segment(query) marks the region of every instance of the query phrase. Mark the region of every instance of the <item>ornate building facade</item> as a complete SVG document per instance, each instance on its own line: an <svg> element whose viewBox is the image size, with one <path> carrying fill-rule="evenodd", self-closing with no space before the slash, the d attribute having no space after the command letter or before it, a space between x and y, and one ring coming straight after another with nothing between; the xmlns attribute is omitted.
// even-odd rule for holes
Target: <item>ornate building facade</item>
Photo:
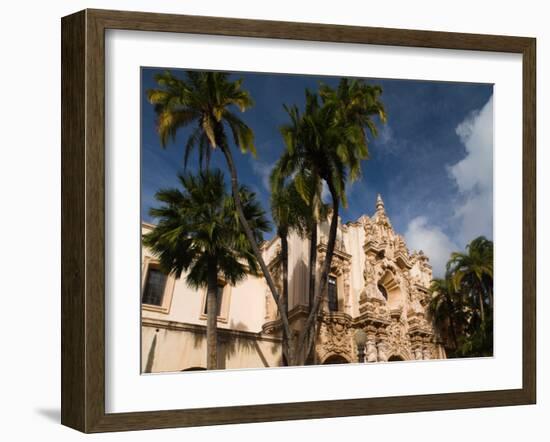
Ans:
<svg viewBox="0 0 550 442"><path fill-rule="evenodd" d="M421 252L409 253L403 237L394 232L382 200L378 195L374 216L361 216L357 221L339 225L336 246L316 337L313 363L322 364L359 362L363 352L363 361L369 363L404 360L445 359L444 349L437 340L427 314L432 276L428 257ZM160 272L155 257L144 247L142 256L142 372L155 372L203 369L206 365L205 313L206 290L193 290L186 285L184 276L177 280ZM281 330L276 305L263 278L250 275L245 280L233 287L219 280L218 331L218 368L246 368L275 367L285 365L281 350ZM309 241L292 234L289 238L289 319L293 329L298 332L309 311L309 280L308 275ZM263 257L276 275L281 241L276 237L262 246ZM325 222L318 227L318 275L325 256L329 224ZM365 331L366 343L362 352L358 351L355 336L359 329ZM143 224L142 231L146 232L154 226Z"/></svg>

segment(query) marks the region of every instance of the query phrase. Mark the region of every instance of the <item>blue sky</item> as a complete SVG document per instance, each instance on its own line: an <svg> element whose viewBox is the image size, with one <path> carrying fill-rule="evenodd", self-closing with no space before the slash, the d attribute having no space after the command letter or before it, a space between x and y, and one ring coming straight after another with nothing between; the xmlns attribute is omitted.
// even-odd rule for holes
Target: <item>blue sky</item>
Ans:
<svg viewBox="0 0 550 442"><path fill-rule="evenodd" d="M476 236L484 235L492 239L492 181L493 143L492 84L480 84L380 79L366 79L370 83L383 87L382 97L388 116L387 125L379 125L379 138L369 140L370 160L363 162L363 176L348 189L348 207L340 212L344 222L357 219L363 214L371 215L374 211L376 194L380 192L395 230L405 236L409 249L423 249L430 257L436 275L440 275L450 252L459 249ZM287 121L283 104L295 104L303 108L305 88L316 90L320 82L335 86L339 78L278 74L234 73L233 78L243 78L243 87L251 93L256 105L240 116L254 130L257 158L233 150L240 182L249 186L257 193L265 209L269 213L268 175L284 148L278 128ZM183 151L188 131L182 130L173 143L162 149L155 130L155 113L152 105L147 102L145 91L156 86L153 76L162 69L142 68L142 220L152 221L148 214L149 208L155 205L154 194L158 189L177 185L176 174L183 169ZM226 165L220 152L214 152L211 165L226 171ZM196 170L197 158L190 158L188 172Z"/></svg>

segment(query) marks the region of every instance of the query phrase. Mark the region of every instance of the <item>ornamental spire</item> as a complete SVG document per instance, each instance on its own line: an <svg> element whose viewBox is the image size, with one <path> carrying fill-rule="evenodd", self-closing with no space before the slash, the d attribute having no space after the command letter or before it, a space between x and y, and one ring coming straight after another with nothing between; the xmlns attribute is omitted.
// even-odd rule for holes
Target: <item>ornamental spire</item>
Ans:
<svg viewBox="0 0 550 442"><path fill-rule="evenodd" d="M377 194L376 207L376 211L379 212L384 212L385 210L384 203L380 194Z"/></svg>

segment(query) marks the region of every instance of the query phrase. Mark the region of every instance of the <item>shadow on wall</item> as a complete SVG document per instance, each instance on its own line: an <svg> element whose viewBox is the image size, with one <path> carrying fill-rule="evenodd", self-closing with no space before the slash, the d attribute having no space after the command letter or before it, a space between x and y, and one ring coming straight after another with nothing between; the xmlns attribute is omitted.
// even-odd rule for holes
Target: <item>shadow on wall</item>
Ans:
<svg viewBox="0 0 550 442"><path fill-rule="evenodd" d="M226 360L246 354L255 354L261 362L261 366L266 367L270 367L269 362L256 339L243 336L232 336L228 330L220 328L218 330L218 369L226 369ZM144 373L150 373L153 371L155 355L159 347L158 342L158 337L156 332L151 342L148 352ZM206 351L206 347L205 343L206 337L206 327L189 334L193 343L193 351ZM188 371L203 370L206 368L199 366L191 366L180 371ZM231 322L230 327L232 329L242 330L244 324ZM274 355L277 350L276 346L270 346ZM241 368L257 368L255 366Z"/></svg>
<svg viewBox="0 0 550 442"><path fill-rule="evenodd" d="M224 360L224 367L219 368L225 368L225 362L228 359L233 358L245 352L252 353L256 353L264 367L270 367L269 363L256 339L252 339L239 336L232 336L222 330L218 337L218 358L220 361ZM230 325L230 329L242 330L245 326L243 323L231 321ZM252 367L242 367L245 368L254 368Z"/></svg>
<svg viewBox="0 0 550 442"><path fill-rule="evenodd" d="M148 353L146 365L144 371L144 373L151 373L153 368L155 352L157 343L157 333L155 333L155 334Z"/></svg>
<svg viewBox="0 0 550 442"><path fill-rule="evenodd" d="M292 304L288 307L291 308L301 304L306 304L308 301L308 289L309 283L308 266L301 259L297 261L289 275L289 291L292 291Z"/></svg>

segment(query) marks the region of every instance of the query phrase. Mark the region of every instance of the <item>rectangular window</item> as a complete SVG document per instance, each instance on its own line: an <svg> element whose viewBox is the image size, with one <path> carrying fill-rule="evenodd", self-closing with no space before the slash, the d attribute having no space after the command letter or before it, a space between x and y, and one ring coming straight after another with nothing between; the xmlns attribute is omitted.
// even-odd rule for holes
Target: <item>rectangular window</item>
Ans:
<svg viewBox="0 0 550 442"><path fill-rule="evenodd" d="M328 303L329 311L338 311L338 295L337 280L334 276L329 276L328 281Z"/></svg>
<svg viewBox="0 0 550 442"><path fill-rule="evenodd" d="M162 305L167 278L168 277L158 269L154 268L149 268L147 273L147 277L144 289L142 299L142 303L145 304L160 306Z"/></svg>
<svg viewBox="0 0 550 442"><path fill-rule="evenodd" d="M217 287L216 302L217 300L217 316L220 316L223 297L224 288L224 284L219 283ZM204 314L207 315L208 311L208 303L207 294L206 299L206 300L204 304Z"/></svg>

